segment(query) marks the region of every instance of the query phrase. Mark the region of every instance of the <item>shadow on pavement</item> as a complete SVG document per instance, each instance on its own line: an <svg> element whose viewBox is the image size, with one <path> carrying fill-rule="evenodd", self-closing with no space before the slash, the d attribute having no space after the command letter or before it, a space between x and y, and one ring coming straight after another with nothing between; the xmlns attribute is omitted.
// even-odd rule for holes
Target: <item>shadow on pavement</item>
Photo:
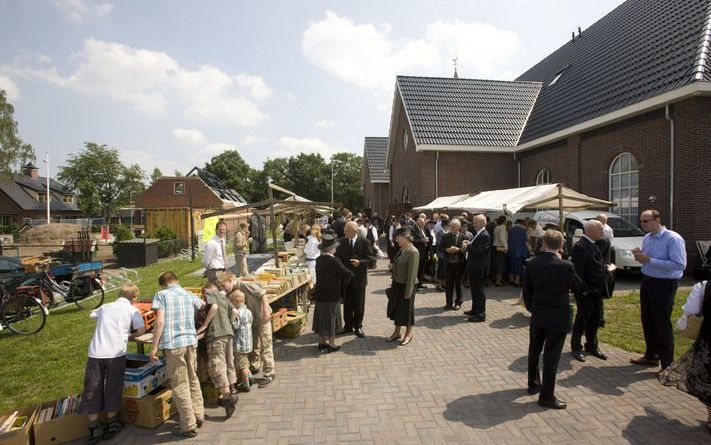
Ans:
<svg viewBox="0 0 711 445"><path fill-rule="evenodd" d="M705 430L703 424L698 427L692 427L683 424L675 419L670 419L652 407L645 407L646 416L634 416L622 433L622 437L631 443L637 445L668 442L666 443L711 443L711 436Z"/></svg>
<svg viewBox="0 0 711 445"><path fill-rule="evenodd" d="M517 329L521 328L528 327L530 323L530 318L523 314L519 312L513 314L507 318L495 320L489 324L491 327L497 329Z"/></svg>
<svg viewBox="0 0 711 445"><path fill-rule="evenodd" d="M645 371L644 369L634 365L593 367L583 365L574 375L558 380L556 385L567 387L584 386L596 393L617 396L624 395L623 389L634 383L645 380L655 378L655 373L651 371Z"/></svg>
<svg viewBox="0 0 711 445"><path fill-rule="evenodd" d="M509 366L509 370L514 372L523 373L528 373L528 355L521 357L517 359ZM558 368L558 372L572 370L571 361L572 363L573 358L563 353ZM542 361L543 355L541 355L539 363L539 369L542 370Z"/></svg>
<svg viewBox="0 0 711 445"><path fill-rule="evenodd" d="M471 428L486 429L513 420L520 419L531 413L539 412L545 409L538 406L535 396L528 396L525 389L509 389L485 394L465 396L448 403L443 414L444 418L450 421L460 422ZM526 397L520 402L516 402L520 397Z"/></svg>
<svg viewBox="0 0 711 445"><path fill-rule="evenodd" d="M398 347L399 343L398 341L390 342L386 342L387 337L377 336L368 336L366 332L366 338L362 339L355 337L344 337L350 339L341 343L341 348L339 352L349 355L362 356L375 356L378 351L385 351L392 350Z"/></svg>
<svg viewBox="0 0 711 445"><path fill-rule="evenodd" d="M424 327L430 329L440 329L468 322L467 321L467 316L464 315L462 311L458 311L453 315L434 315L426 317L420 319L416 319L415 328ZM447 313L451 314L451 312Z"/></svg>

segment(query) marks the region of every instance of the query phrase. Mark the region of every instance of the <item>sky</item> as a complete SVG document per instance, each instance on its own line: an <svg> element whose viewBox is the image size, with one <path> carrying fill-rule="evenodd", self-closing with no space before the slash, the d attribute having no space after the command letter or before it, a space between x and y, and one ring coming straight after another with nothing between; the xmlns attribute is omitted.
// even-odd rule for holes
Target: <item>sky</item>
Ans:
<svg viewBox="0 0 711 445"><path fill-rule="evenodd" d="M0 0L0 83L14 107L21 139L33 145L39 162L49 153L52 177L70 154L78 154L87 140L119 149L123 162L139 164L149 175L156 166L166 175L203 165L224 150L237 150L250 165L258 169L266 159L318 152L327 159L334 153L346 151L362 154L364 136L388 136L396 75L453 76L453 58L457 58L458 76L466 78L512 80L562 45L579 26L585 29L623 2L619 0L498 0L436 1L432 0L282 1L184 0Z"/></svg>

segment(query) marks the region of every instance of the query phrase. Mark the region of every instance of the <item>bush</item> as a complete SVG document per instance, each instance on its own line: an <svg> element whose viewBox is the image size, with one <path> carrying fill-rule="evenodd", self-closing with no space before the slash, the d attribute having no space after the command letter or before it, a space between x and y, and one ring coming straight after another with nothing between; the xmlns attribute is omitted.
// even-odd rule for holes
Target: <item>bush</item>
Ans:
<svg viewBox="0 0 711 445"><path fill-rule="evenodd" d="M118 242L133 239L134 235L129 228L123 225L110 225L110 233L113 233L115 237L115 242Z"/></svg>
<svg viewBox="0 0 711 445"><path fill-rule="evenodd" d="M160 226L149 238L157 238L163 241L176 239L177 237L176 233L170 228L165 226Z"/></svg>

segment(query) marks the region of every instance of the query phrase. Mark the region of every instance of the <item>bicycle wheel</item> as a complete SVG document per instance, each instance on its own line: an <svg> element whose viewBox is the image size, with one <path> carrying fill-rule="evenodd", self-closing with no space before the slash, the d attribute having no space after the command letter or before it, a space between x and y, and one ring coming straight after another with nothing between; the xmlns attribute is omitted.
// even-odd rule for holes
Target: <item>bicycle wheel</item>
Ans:
<svg viewBox="0 0 711 445"><path fill-rule="evenodd" d="M104 300L105 294L104 289L99 280L95 278L91 278L91 285L94 291L90 294L85 296L75 295L78 287L77 282L72 282L69 290L69 294L74 302L79 308L91 310L95 309L102 305Z"/></svg>
<svg viewBox="0 0 711 445"><path fill-rule="evenodd" d="M37 298L19 294L11 297L0 309L0 317L2 324L8 327L12 332L22 335L29 335L40 331L45 326L47 315L47 310Z"/></svg>

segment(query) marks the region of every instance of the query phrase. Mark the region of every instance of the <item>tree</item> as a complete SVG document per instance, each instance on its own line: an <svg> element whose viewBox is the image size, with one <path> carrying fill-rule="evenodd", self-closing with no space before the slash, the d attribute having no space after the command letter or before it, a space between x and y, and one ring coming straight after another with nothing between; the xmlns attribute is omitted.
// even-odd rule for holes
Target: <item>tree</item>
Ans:
<svg viewBox="0 0 711 445"><path fill-rule="evenodd" d="M267 159L263 164L262 170L255 171L253 182L253 193L252 202L255 202L267 199L267 184L270 179L275 184L290 190L293 190L293 183L290 177L288 159L286 158L276 158L274 159Z"/></svg>
<svg viewBox="0 0 711 445"><path fill-rule="evenodd" d="M122 195L128 200L128 193L144 189L143 181L145 174L137 163L128 168L120 161L118 150L91 142L85 142L85 148L77 155L70 155L67 160L67 165L60 168L57 178L77 194L78 205L83 212L88 215L99 215L108 218L119 203Z"/></svg>
<svg viewBox="0 0 711 445"><path fill-rule="evenodd" d="M145 178L145 173L142 169L139 164L132 164L131 166L125 167L124 174L122 180L125 188L122 189L117 199L117 205L126 205L131 206L140 195L145 191L146 187L144 182Z"/></svg>
<svg viewBox="0 0 711 445"><path fill-rule="evenodd" d="M362 164L362 156L349 152L342 152L333 155L330 160L333 165L334 175L334 200L344 206L352 210L357 210L361 208L363 201L363 192L361 188Z"/></svg>
<svg viewBox="0 0 711 445"><path fill-rule="evenodd" d="M22 165L31 160L35 160L35 154L31 145L23 142L19 136L17 128L17 123L13 118L14 108L6 99L6 94L4 90L0 90L0 173L6 174L11 173L18 164Z"/></svg>
<svg viewBox="0 0 711 445"><path fill-rule="evenodd" d="M160 169L156 167L153 171L150 177L151 184L155 182L158 178L162 177L163 175Z"/></svg>
<svg viewBox="0 0 711 445"><path fill-rule="evenodd" d="M302 153L294 157L290 157L288 161L288 173L293 185L291 190L297 194L313 201L330 201L330 170L323 157L319 154L308 154Z"/></svg>
<svg viewBox="0 0 711 445"><path fill-rule="evenodd" d="M185 175L178 170L175 170L173 176L178 177L182 177Z"/></svg>
<svg viewBox="0 0 711 445"><path fill-rule="evenodd" d="M255 189L254 184L255 172L243 159L237 150L229 150L223 152L218 155L213 157L205 166L206 171L216 176L224 182L226 186L235 190L239 193L246 199L253 202Z"/></svg>

